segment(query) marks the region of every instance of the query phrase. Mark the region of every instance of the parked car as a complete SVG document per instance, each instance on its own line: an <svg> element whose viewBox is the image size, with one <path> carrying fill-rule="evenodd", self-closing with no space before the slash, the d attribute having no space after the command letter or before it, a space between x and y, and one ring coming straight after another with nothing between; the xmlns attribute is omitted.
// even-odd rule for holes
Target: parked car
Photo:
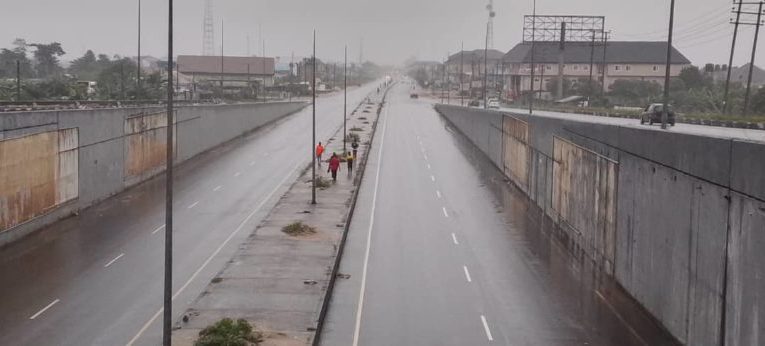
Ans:
<svg viewBox="0 0 765 346"><path fill-rule="evenodd" d="M418 94L416 93L411 93L410 96L411 99L418 99Z"/></svg>
<svg viewBox="0 0 765 346"><path fill-rule="evenodd" d="M488 108L491 109L498 109L500 108L500 104L499 104L498 100L489 100L488 104Z"/></svg>
<svg viewBox="0 0 765 346"><path fill-rule="evenodd" d="M653 103L646 107L641 115L640 119L640 123L643 124L647 123L651 125L655 123L661 123L662 121L663 104L659 103ZM671 105L668 105L667 119L667 123L674 127L675 124L675 113Z"/></svg>
<svg viewBox="0 0 765 346"><path fill-rule="evenodd" d="M468 106L473 107L479 107L480 105L480 101L477 99L472 99L468 104Z"/></svg>

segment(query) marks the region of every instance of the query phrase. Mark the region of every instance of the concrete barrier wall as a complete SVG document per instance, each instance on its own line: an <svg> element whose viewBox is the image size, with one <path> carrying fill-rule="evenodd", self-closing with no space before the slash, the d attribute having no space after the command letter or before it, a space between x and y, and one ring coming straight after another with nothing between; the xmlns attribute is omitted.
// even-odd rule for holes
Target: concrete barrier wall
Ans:
<svg viewBox="0 0 765 346"><path fill-rule="evenodd" d="M682 343L690 345L758 345L765 342L765 272L765 145L757 143L543 117L530 117L526 114L510 114L462 107L438 105L436 109L490 158L556 225L555 234L574 254L592 260L614 279ZM499 117L504 123L502 127L491 126Z"/></svg>
<svg viewBox="0 0 765 346"><path fill-rule="evenodd" d="M141 182L163 171L166 158L166 109L162 106L158 107L6 113L0 113L0 237L0 246ZM301 101L257 104L185 106L177 108L175 120L175 160L176 164L304 107ZM18 148L39 148L45 148L34 151L42 155L28 155Z"/></svg>

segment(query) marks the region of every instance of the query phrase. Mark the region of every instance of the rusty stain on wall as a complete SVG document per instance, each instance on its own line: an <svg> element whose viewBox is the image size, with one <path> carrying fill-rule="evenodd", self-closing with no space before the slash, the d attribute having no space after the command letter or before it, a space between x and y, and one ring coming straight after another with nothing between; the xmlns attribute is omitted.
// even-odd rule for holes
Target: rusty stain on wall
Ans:
<svg viewBox="0 0 765 346"><path fill-rule="evenodd" d="M613 273L613 268L615 248L616 186L618 171L618 163L608 158L558 137L553 137L553 174L552 207L564 222L571 227L582 237L578 241L590 253L595 254L599 263L603 265L607 272Z"/></svg>
<svg viewBox="0 0 765 346"><path fill-rule="evenodd" d="M528 173L529 151L528 143L529 133L528 123L514 117L506 116L503 121L503 132L506 134L503 136L504 156L504 171L513 181L525 191L528 187Z"/></svg>
<svg viewBox="0 0 765 346"><path fill-rule="evenodd" d="M166 142L166 121L167 123L166 111L161 113L141 114L128 117L125 121L125 137L126 149L125 156L125 180L131 180L155 174L163 170L166 162L167 149ZM177 140L177 136L175 136L173 145L175 150Z"/></svg>
<svg viewBox="0 0 765 346"><path fill-rule="evenodd" d="M8 229L49 211L57 206L78 196L78 130L74 128L40 133L12 139L0 140L0 231Z"/></svg>

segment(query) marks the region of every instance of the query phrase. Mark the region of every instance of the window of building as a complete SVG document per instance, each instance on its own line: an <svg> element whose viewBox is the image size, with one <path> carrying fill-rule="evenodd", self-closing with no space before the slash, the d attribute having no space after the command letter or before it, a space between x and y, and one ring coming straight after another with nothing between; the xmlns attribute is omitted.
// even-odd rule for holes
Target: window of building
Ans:
<svg viewBox="0 0 765 346"><path fill-rule="evenodd" d="M626 65L625 68L626 71L630 71L631 70L631 66L630 65Z"/></svg>
<svg viewBox="0 0 765 346"><path fill-rule="evenodd" d="M620 71L621 70L621 66L617 65L615 65L614 68L616 71Z"/></svg>
<svg viewBox="0 0 765 346"><path fill-rule="evenodd" d="M653 65L655 66L653 66L653 71L658 71L658 66Z"/></svg>
<svg viewBox="0 0 765 346"><path fill-rule="evenodd" d="M552 67L550 65L546 65L546 70L552 70Z"/></svg>
<svg viewBox="0 0 765 346"><path fill-rule="evenodd" d="M577 65L573 65L573 70L578 70L579 66Z"/></svg>
<svg viewBox="0 0 765 346"><path fill-rule="evenodd" d="M587 65L586 65L582 68L587 71L588 69L589 71L589 66Z"/></svg>

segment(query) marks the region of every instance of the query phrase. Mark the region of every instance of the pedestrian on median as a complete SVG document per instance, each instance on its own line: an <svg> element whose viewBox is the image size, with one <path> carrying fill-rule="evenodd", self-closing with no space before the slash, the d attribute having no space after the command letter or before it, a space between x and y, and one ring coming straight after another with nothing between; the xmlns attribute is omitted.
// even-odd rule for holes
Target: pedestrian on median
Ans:
<svg viewBox="0 0 765 346"><path fill-rule="evenodd" d="M337 173L339 169L340 165L340 160L337 154L333 153L329 161L328 173L329 172L331 172L331 175L334 182L336 182L337 178Z"/></svg>
<svg viewBox="0 0 765 346"><path fill-rule="evenodd" d="M346 159L348 171L348 176L351 177L352 175L353 166L354 160L354 156L351 152L347 152L346 155Z"/></svg>
<svg viewBox="0 0 765 346"><path fill-rule="evenodd" d="M320 141L316 147L316 154L318 162L318 167L321 167L322 155L325 149L321 142Z"/></svg>
<svg viewBox="0 0 765 346"><path fill-rule="evenodd" d="M354 139L351 145L352 146L352 150L354 159L357 158L357 152L359 145L358 141L355 139Z"/></svg>

